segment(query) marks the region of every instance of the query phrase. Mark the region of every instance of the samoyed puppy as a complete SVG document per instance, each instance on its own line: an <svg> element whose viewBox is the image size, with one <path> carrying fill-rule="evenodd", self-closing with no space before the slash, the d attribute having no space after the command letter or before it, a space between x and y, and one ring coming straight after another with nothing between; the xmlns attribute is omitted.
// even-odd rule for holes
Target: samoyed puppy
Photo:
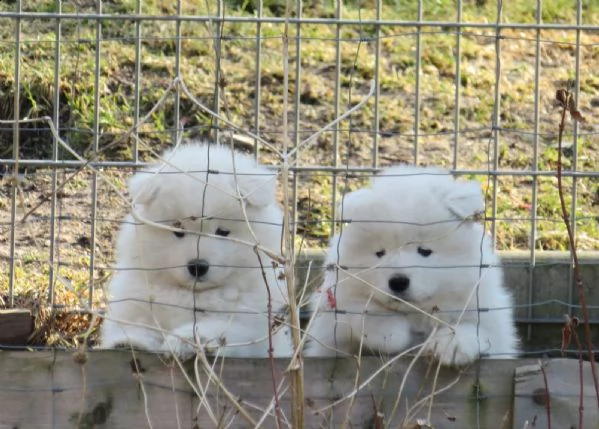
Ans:
<svg viewBox="0 0 599 429"><path fill-rule="evenodd" d="M101 347L132 346L137 348L188 357L201 347L206 351L227 356L261 357L268 356L270 328L275 356L288 356L292 350L288 330L284 324L269 322L268 307L270 301L273 316L283 314L285 307L286 284L275 261L260 249L269 249L271 255L279 253L282 230L282 213L276 202L276 174L258 165L252 157L233 151L227 147L205 143L188 143L167 151L160 157L163 161L132 176L128 184L133 210L126 218L118 235L116 249L117 258L116 271L108 287L108 303L100 337Z"/></svg>
<svg viewBox="0 0 599 429"><path fill-rule="evenodd" d="M349 223L332 240L328 251L324 283L312 298L313 319L308 327L308 334L312 339L304 354L314 356L329 356L338 353L355 354L361 346L367 353L398 353L417 343L416 339L429 338L424 346L426 354L431 354L444 365L465 365L483 356L512 358L518 351L518 343L513 317L512 298L503 285L502 271L489 239L475 217L484 210L484 199L479 183L471 181L456 181L447 170L409 166L396 166L385 170L373 178L370 186L347 194L340 207L342 219Z"/></svg>

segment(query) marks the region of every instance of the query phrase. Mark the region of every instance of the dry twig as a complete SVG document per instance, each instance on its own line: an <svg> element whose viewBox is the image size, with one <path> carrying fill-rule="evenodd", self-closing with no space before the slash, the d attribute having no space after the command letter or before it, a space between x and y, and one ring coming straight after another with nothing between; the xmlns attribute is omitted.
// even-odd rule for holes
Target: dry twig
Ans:
<svg viewBox="0 0 599 429"><path fill-rule="evenodd" d="M563 134L565 129L566 115L569 112L571 116L575 121L583 122L586 121L576 107L576 101L568 89L561 89L556 92L556 101L562 108L561 115L561 119L559 123L557 171L558 191L563 221L566 227L568 236L570 253L574 267L574 274L578 291L583 321L585 342L587 347L598 407L599 407L599 384L593 347L589 320L587 308L586 294L582 278L578 257L576 243L573 233L565 200L562 177L563 164L562 163L562 154ZM582 385L583 381L581 378L580 382Z"/></svg>

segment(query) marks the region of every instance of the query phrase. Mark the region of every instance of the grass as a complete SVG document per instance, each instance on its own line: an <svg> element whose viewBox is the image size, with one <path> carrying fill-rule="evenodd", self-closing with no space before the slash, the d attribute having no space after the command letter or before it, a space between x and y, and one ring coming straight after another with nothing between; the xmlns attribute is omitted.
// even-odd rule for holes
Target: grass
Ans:
<svg viewBox="0 0 599 429"><path fill-rule="evenodd" d="M324 132L310 149L302 152L299 165L371 166L375 115L379 115L378 164L383 166L399 162L414 162L416 151L419 163L453 168L455 151L457 169L488 169L496 147L491 130L494 109L495 71L495 30L469 27L462 29L460 77L456 78L456 28L422 27L421 72L417 75L416 28L382 25L379 30L381 55L379 59L380 97L339 124L338 160L333 160L335 133ZM54 106L56 21L51 19L21 19L21 119L58 115L61 136L80 154L90 158L97 143L99 160L132 160L134 139L130 131L135 122L136 24L129 20L102 20L99 64L96 64L96 21L84 18L61 20L58 91L58 106ZM575 31L542 30L538 140L534 140L535 30L502 30L500 127L497 149L500 170L528 171L534 168L533 146L538 141L537 169L555 172L557 156L556 139L559 112L553 106L554 91L575 76ZM301 140L335 118L335 79L340 79L340 114L363 97L376 70L376 28L371 25L341 25L340 70L336 73L337 25L305 23L300 27L301 55L297 57L294 43L297 27L292 25L289 96L291 125L299 108ZM283 23L262 23L260 108L256 110L255 53L256 24L230 21L220 27L221 110L234 124L253 131L280 148L282 140L284 63L282 56ZM57 302L75 306L74 291L89 285L91 174L86 170L73 178L57 203L61 218L58 233L59 274L71 284L56 283ZM298 176L297 198L300 242L311 247L324 247L330 235L332 208L344 192L364 184L365 176L341 177L335 186L331 174L305 173ZM147 20L141 24L139 117L150 112L176 74L175 21ZM579 127L575 160L571 136L565 167L589 172L599 166L599 146L592 133L599 102L599 80L596 75L598 36L590 32L581 32L580 108L589 120ZM181 76L194 95L207 106L214 106L217 56L213 47L216 23L181 22ZM533 181L527 176L499 176L497 195L497 248L521 249L530 247ZM46 287L48 276L49 204L42 204L26 225L18 225L17 293L26 296L39 285ZM109 277L113 256L114 234L126 206L107 186L99 185L95 280L98 289L92 300L102 302L101 285ZM535 248L545 250L567 249L565 227L559 220L559 201L554 177L541 177L536 181L538 203ZM15 48L15 19L0 16L0 118L14 117ZM598 192L596 179L577 179L577 234L579 250L599 250L597 220ZM138 130L142 160L150 158L150 148L156 151L170 144L174 125L175 97L171 95ZM51 159L52 139L48 129L39 123L20 127L20 156L24 159ZM184 96L180 99L180 114L185 120L185 137L213 137L216 121ZM52 190L49 170L28 168L20 216ZM542 18L545 23L576 23L576 11L572 1L560 0L543 3ZM497 4L489 0L463 3L462 21L475 23L496 22ZM502 23L535 23L535 0L503 3ZM429 0L421 2L424 21L455 21L457 13L453 0ZM382 17L387 20L402 21L418 19L417 2L390 0L382 3ZM343 2L342 18L368 20L377 17L374 0ZM6 181L0 191L0 241L9 243L10 188ZM335 17L334 1L304 1L303 18ZM225 15L240 18L257 14L254 1L225 1ZM176 16L176 4L145 0L141 11L143 15ZM217 13L211 2L183 0L183 14L199 16ZM103 14L135 14L136 1L103 2ZM0 129L0 158L12 158L12 127ZM34 0L23 2L25 11L57 12L56 1ZM63 13L94 13L93 3L62 1ZM599 4L587 1L583 6L583 23L599 24ZM282 0L265 0L263 14L269 17L283 17L285 5ZM459 142L454 146L455 80L459 80ZM123 189L126 171L104 170L105 175ZM416 80L420 83L419 124L415 124ZM280 161L264 148L259 159L273 165ZM15 10L11 2L1 2L0 13ZM1 270L7 270L7 250L2 250ZM0 290L7 290L7 276L0 276ZM99 73L99 95L96 108L96 67ZM487 187L487 175L474 177ZM302 65L299 80L295 72L297 60ZM47 300L45 291L30 299ZM63 150L59 150L60 159L72 158ZM69 176L60 172L59 183ZM414 133L420 134L416 149Z"/></svg>

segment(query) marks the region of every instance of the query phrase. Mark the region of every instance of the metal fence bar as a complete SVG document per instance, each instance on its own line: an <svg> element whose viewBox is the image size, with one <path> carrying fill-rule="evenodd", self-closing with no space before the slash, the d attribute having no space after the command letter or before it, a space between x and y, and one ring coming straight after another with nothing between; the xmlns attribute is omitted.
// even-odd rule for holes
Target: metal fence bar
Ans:
<svg viewBox="0 0 599 429"><path fill-rule="evenodd" d="M15 77L13 86L14 90L13 103L14 107L13 124L13 148L12 155L15 162L13 168L13 184L11 187L11 225L13 226L10 233L9 252L11 261L15 260L17 227L16 223L17 217L17 185L19 178L19 162L20 158L19 149L20 138L19 131L20 107L21 75L20 71L21 61L21 21L18 17L15 21L15 61L14 63ZM14 261L9 268L9 306L14 307L15 266ZM17 0L15 6L18 13L22 11L22 5L21 0Z"/></svg>
<svg viewBox="0 0 599 429"><path fill-rule="evenodd" d="M530 305L533 301L534 268L536 261L537 218L538 200L538 179L536 175L532 179L531 190L532 194L531 199L531 210L530 241L530 263L528 287L528 301L527 316L530 320L533 315L533 307ZM538 163L540 120L540 75L541 37L541 32L538 28L535 34L536 38L535 51L536 56L535 61L534 108L534 126L535 130L533 142L533 148L532 171L538 171ZM536 21L538 25L542 22L542 0L537 0L536 15ZM532 334L532 324L528 324L527 329L527 337L530 341Z"/></svg>
<svg viewBox="0 0 599 429"><path fill-rule="evenodd" d="M135 127L133 131L133 163L139 163L139 138L138 125L140 121L140 106L141 98L140 100L141 88L141 61L142 21L135 21L135 47L134 92L134 103L133 122ZM136 5L136 14L140 15L142 12L142 0L137 0Z"/></svg>
<svg viewBox="0 0 599 429"><path fill-rule="evenodd" d="M301 92L302 70L301 60L302 40L301 33L302 35L301 25L298 21L295 26L295 36L289 39L295 41L295 66L294 70L295 76L295 82L293 96L293 148L297 150L296 159L301 160L301 155L302 149L299 148L301 140L300 130L301 114ZM290 231L294 240L297 235L298 206L297 204L299 197L298 191L299 189L299 179L298 174L293 173L290 177L292 178L291 189L291 196L292 200L289 205L291 212L287 214L291 217ZM303 14L303 0L297 0L295 11L296 16L301 19ZM282 114L288 115L289 111Z"/></svg>
<svg viewBox="0 0 599 429"><path fill-rule="evenodd" d="M180 131L182 127L181 123L180 112L181 89L178 84L175 89L173 119L174 127L173 144L177 144L180 139ZM177 77L181 77L181 56L182 52L181 47L181 20L177 19L175 22L175 74ZM177 18L182 16L182 0L177 0L176 4L177 12ZM217 82L220 71L219 62L217 62L216 72ZM215 89L218 95L218 84ZM220 43L220 38L217 38L217 43Z"/></svg>
<svg viewBox="0 0 599 429"><path fill-rule="evenodd" d="M334 117L339 117L341 113L341 87L340 83L341 77L341 34L342 26L336 23L335 33L337 41L335 48L335 72L334 95ZM339 124L335 128L333 135L333 168L337 169L341 168L340 147L340 137ZM337 215L338 190L338 178L337 174L333 174L331 183L332 189L331 214L332 219L336 219ZM339 22L342 18L342 0L337 0L335 15ZM333 222L331 226L331 236L337 234L337 225Z"/></svg>
<svg viewBox="0 0 599 429"><path fill-rule="evenodd" d="M220 115L221 99L221 88L220 84L221 72L221 60L222 32L221 23L226 22L214 19L213 19L210 22L211 31L214 32L214 36L213 47L215 59L215 73L214 90L213 111ZM214 133L216 143L220 143L220 120L216 117L211 117L210 121L212 126L212 130ZM225 15L224 4L222 0L218 0L216 3L217 7L217 12L216 16L219 18Z"/></svg>
<svg viewBox="0 0 599 429"><path fill-rule="evenodd" d="M501 99L501 75L502 71L501 56L501 29L500 24L502 20L503 0L497 0L496 21L495 50L496 61L495 62L495 75L494 104L492 128L492 159L488 166L488 170L497 171L499 167L498 161L500 133L499 129L500 125ZM496 228L497 208L498 181L496 174L491 177L492 198L491 233L493 246L496 247Z"/></svg>
<svg viewBox="0 0 599 429"><path fill-rule="evenodd" d="M444 29L450 28L454 29L471 28L497 30L534 30L538 28L542 30L578 30L591 32L599 30L599 25L591 24L577 24L544 23L540 25L532 23L503 22L499 23L491 22L466 22L458 23L449 21L421 20L398 20L352 19L320 18L305 17L301 19L290 16L288 24L295 24L299 22L303 24L332 25L336 24L349 26L362 25L382 25L390 27L398 27L419 28L432 27ZM228 16L224 17L211 15L184 15L180 16L160 15L112 14L84 13L22 12L14 12L6 11L0 13L0 18L5 18L33 20L39 19L84 20L139 21L174 21L205 22L254 23L258 22L276 24L285 24L285 18L270 16L264 16L260 18L253 16Z"/></svg>
<svg viewBox="0 0 599 429"><path fill-rule="evenodd" d="M54 285L55 279L55 257L58 249L56 247L56 223L58 174L58 170L55 166L52 170L51 186L52 192L50 198L50 229L49 233L50 239L48 267L48 279L49 285ZM53 107L53 120L60 131L60 76L61 54L61 21L56 19L55 26L55 45L54 53L55 57L54 70ZM54 137L52 140L52 161L58 161L58 143ZM58 13L62 10L62 0L57 0ZM49 298L50 305L54 303L53 293Z"/></svg>
<svg viewBox="0 0 599 429"><path fill-rule="evenodd" d="M146 162L118 161L109 161L83 162L76 160L60 160L56 162L48 160L30 160L22 159L18 161L11 159L0 159L0 165L10 166L14 166L18 164L22 166L47 167L56 167L66 169L87 166L95 168L118 169L124 169L141 168L152 165ZM504 176L529 177L555 177L555 171L543 170L536 171L508 170L491 171L483 169L469 169L461 168L459 169L448 169L456 175L466 175L495 176L500 177ZM373 174L379 172L381 168L365 167L338 167L322 165L303 165L299 166L291 166L288 170L296 172L331 173L347 173L348 175L359 174ZM562 175L566 177L589 178L599 178L599 171L571 171L565 170ZM276 170L276 167L270 166L264 166L267 168Z"/></svg>
<svg viewBox="0 0 599 429"><path fill-rule="evenodd" d="M376 25L374 38L375 46L374 71L375 88L374 99L373 137L372 158L372 166L377 169L378 165L378 157L380 133L380 113L379 109L380 93L380 76L381 72L380 68L381 48L381 30L380 25ZM380 22L382 14L382 6L383 0L377 0L376 5L376 20Z"/></svg>
<svg viewBox="0 0 599 429"><path fill-rule="evenodd" d="M494 116L493 121L494 125L498 125L497 121L499 117L499 100L500 89L499 85L500 77L500 50L499 39L497 37L495 41L496 57L496 78ZM476 380L472 387L476 402L476 427L479 428L481 420L481 394L480 369L476 368ZM492 239L493 247L496 247L495 225L497 214L496 210L497 208L496 200L497 194L497 177L493 177L492 218ZM495 146L494 159L497 163L497 147L498 131L493 131L492 134L495 138ZM479 339L480 315L480 310L477 314L476 334ZM496 23L501 22L501 18L500 9L502 0L498 0L498 10ZM456 81L456 97L459 102L459 88L462 81ZM479 289L477 286L475 296L477 310L479 307ZM484 213L486 217L487 203L485 197L484 202ZM483 234L487 233L487 226L485 222L483 229ZM457 154L458 142L456 139L456 145L455 149ZM484 237L481 237L481 247ZM482 273L479 269L479 279ZM487 163L487 170L491 166ZM483 346L479 343L479 350ZM457 130L458 124L454 124ZM481 252L481 262L482 260L482 250ZM495 166L494 170L499 169ZM461 49L458 44L458 50ZM496 36L499 36L497 32Z"/></svg>
<svg viewBox="0 0 599 429"><path fill-rule="evenodd" d="M422 36L422 31L421 27L417 27L416 31L415 68L415 91L414 114L414 122L413 161L415 165L419 165L419 139L420 117L420 86L421 64ZM423 19L423 0L418 0L418 7L417 18L420 23Z"/></svg>
<svg viewBox="0 0 599 429"><path fill-rule="evenodd" d="M101 90L100 85L100 76L102 72L100 58L101 60L102 42L102 20L97 20L96 24L95 59L94 98L93 140L92 154L92 158L95 159L99 153L100 127L100 94ZM92 175L91 197L92 199L91 205L90 246L89 287L88 296L88 306L93 307L93 298L95 286L95 269L96 247L97 218L98 200L98 174L93 170ZM101 0L96 5L98 13L102 15L103 3Z"/></svg>
<svg viewBox="0 0 599 429"><path fill-rule="evenodd" d="M255 83L254 108L253 133L257 136L261 136L260 127L261 87L262 57L262 22L256 22L255 61ZM258 0L257 5L257 16L262 18L263 14L263 0ZM258 158L259 149L258 146L258 140L254 139L254 154L256 161Z"/></svg>
<svg viewBox="0 0 599 429"><path fill-rule="evenodd" d="M576 102L580 97L580 77L581 55L580 50L581 34L580 29L576 29L576 36L575 63L575 86L574 91ZM576 237L577 226L576 221L577 196L578 184L576 177L572 178L570 217L570 225L573 236ZM578 121L573 121L572 150L572 158L571 171L578 171L578 134L579 130ZM573 290L575 286L574 275L574 270L570 270L568 274L569 300L570 304L573 304ZM582 21L582 0L577 0L576 5L576 20L578 26Z"/></svg>
<svg viewBox="0 0 599 429"><path fill-rule="evenodd" d="M59 216L58 220L65 222L84 222L88 219L86 217L66 215ZM301 224L323 224L342 223L352 220L350 219L328 220L321 220L305 221ZM127 223L132 224L137 224L134 222L128 222L118 218L102 217L98 217L98 221L115 224L118 225ZM501 217L496 220L505 222L526 221L530 221L531 217ZM551 217L539 218L536 220L542 220L547 222L562 223L562 219L556 216L557 217ZM55 263L60 266L78 266L81 264L58 261ZM42 216L30 221L41 223L49 220L49 216ZM47 259L43 259L30 257L27 261L32 262L43 262ZM586 216L577 218L580 220L594 220L595 216ZM100 266L96 264L96 268L101 269L109 269L109 266ZM10 259L5 256L0 256L0 260L9 261ZM0 225L10 225L10 221L1 222ZM530 262L527 261L526 266L530 269ZM570 261L564 264L570 265ZM539 265L538 260L535 266ZM256 222L254 223L258 224L261 222ZM231 220L227 218L222 219ZM352 221L356 223L358 221Z"/></svg>
<svg viewBox="0 0 599 429"><path fill-rule="evenodd" d="M461 45L462 35L461 30L456 30L456 43L454 51L455 63L455 75L454 84L455 88L454 107L454 142L453 165L454 170L458 168L459 156L459 150L460 144L459 139L460 135L459 126L460 122L461 80ZM456 5L457 11L457 15L456 20L459 25L462 21L462 0L458 0Z"/></svg>
<svg viewBox="0 0 599 429"><path fill-rule="evenodd" d="M533 136L534 130L529 130L505 127L498 127L499 130L505 133L516 134L522 136ZM488 125L474 128L464 128L459 130L460 134L479 134L489 131ZM435 137L452 136L455 132L452 130L434 132L420 132L419 136ZM368 134L373 131L369 128L362 128L356 127L351 129L347 128L339 127L338 131L351 132L355 134ZM82 134L92 135L91 131L75 127L63 127L62 131L76 132ZM578 137L594 137L599 136L599 131L588 130L583 132L579 130ZM403 133L396 131L389 131L385 133L391 136L398 135L409 138L413 137L413 133ZM0 125L10 124L10 127L4 126L0 126L0 131L9 131L12 127L12 121L0 120ZM548 132L541 132L539 137L555 138L556 133ZM300 130L300 134L305 135L310 135L314 133L312 130ZM47 118L43 118L29 119L23 119L31 123L35 120L41 122ZM38 131L47 130L47 128L37 127L39 128L31 127L31 131ZM271 135L281 135L282 131L272 130ZM564 133L565 138L573 134ZM126 135L126 132L121 132L120 135ZM140 135L147 134L139 132ZM331 133L330 129L327 133ZM107 41L107 39L102 40Z"/></svg>
<svg viewBox="0 0 599 429"><path fill-rule="evenodd" d="M295 27L296 34L294 38L295 42L295 74L294 97L294 147L298 147L301 140L300 136L301 106L302 67L301 61L302 53L302 26L299 20ZM303 9L303 0L297 0L295 15L301 20ZM297 175L294 175L294 187L293 191L294 201L296 201L297 191ZM297 159L301 159L301 154L302 150L298 148L298 152L296 156Z"/></svg>

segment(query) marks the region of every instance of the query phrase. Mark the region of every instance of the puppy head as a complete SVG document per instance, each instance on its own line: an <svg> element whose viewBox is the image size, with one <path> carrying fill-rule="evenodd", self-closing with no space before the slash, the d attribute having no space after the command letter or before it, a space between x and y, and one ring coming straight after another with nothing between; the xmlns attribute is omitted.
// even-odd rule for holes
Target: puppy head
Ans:
<svg viewBox="0 0 599 429"><path fill-rule="evenodd" d="M373 179L370 186L346 195L341 206L342 218L349 223L333 241L329 253L329 262L337 263L349 271L335 274L340 292L345 287L350 295L365 297L372 295L374 300L390 308L404 309L401 299L422 307L443 307L441 300L458 295L467 295L478 282L481 261L485 263L493 257L491 248L481 226L473 221L474 216L484 210L484 198L477 182L456 181L446 170L412 167L394 167L384 171Z"/></svg>
<svg viewBox="0 0 599 429"><path fill-rule="evenodd" d="M227 197L240 198L245 204L258 208L262 208L275 204L276 174L258 165L250 157L221 146L206 144L189 144L165 151L162 157L162 162L137 173L129 181L129 191L133 203L147 208L157 201L162 193L171 197L186 190L194 194L209 192L219 192ZM193 209L201 208L195 203Z"/></svg>
<svg viewBox="0 0 599 429"><path fill-rule="evenodd" d="M200 288L214 287L233 282L244 276L261 276L259 261L251 245L242 244L237 241L254 243L256 237L261 245L276 249L280 239L282 215L276 204L275 196L276 174L260 166L250 157L221 146L202 144L188 144L166 152L162 157L164 161L134 175L129 182L129 189L138 226L134 238L139 259L144 267L153 269L157 276L166 276L166 281L187 287ZM143 222L147 221L178 229L173 231ZM201 234L211 234L212 238Z"/></svg>

